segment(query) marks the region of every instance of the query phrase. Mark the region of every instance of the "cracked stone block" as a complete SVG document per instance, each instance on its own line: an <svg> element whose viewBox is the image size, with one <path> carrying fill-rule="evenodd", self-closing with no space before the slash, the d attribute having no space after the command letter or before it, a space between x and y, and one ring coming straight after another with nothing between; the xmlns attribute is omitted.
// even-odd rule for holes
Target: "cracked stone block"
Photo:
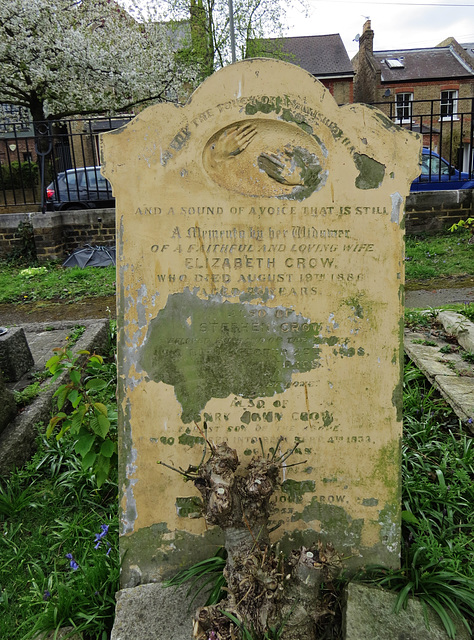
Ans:
<svg viewBox="0 0 474 640"><path fill-rule="evenodd" d="M0 336L0 371L3 375L5 382L15 382L21 379L23 375L29 371L34 365L33 357L29 348L24 330L20 327L8 329L7 332Z"/></svg>

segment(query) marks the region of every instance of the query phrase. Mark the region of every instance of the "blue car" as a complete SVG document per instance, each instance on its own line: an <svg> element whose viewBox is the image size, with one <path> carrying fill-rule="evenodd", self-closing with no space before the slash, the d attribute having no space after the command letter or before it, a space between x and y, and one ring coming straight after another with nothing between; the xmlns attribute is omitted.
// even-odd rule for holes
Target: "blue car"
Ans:
<svg viewBox="0 0 474 640"><path fill-rule="evenodd" d="M422 153L422 168L421 175L413 181L411 188L411 192L421 191L444 190L470 189L474 188L474 175L470 178L468 173L458 171L453 167L443 158L436 153L427 148L423 148Z"/></svg>

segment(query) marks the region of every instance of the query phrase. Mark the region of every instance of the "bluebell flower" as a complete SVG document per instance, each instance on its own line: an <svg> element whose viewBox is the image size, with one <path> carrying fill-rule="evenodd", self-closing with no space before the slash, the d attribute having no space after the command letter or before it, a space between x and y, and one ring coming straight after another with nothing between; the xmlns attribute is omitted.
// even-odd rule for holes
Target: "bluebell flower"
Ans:
<svg viewBox="0 0 474 640"><path fill-rule="evenodd" d="M73 557L72 554L68 553L65 557L70 560L70 562L69 564L71 569L75 571L79 568L79 566Z"/></svg>
<svg viewBox="0 0 474 640"><path fill-rule="evenodd" d="M98 549L100 545L103 538L107 535L110 526L102 524L104 525L101 525L101 532L97 534L95 534L95 540L93 540L97 543L94 548Z"/></svg>
<svg viewBox="0 0 474 640"><path fill-rule="evenodd" d="M51 595L50 591L47 588L44 592L43 596L43 600L46 601L50 599Z"/></svg>

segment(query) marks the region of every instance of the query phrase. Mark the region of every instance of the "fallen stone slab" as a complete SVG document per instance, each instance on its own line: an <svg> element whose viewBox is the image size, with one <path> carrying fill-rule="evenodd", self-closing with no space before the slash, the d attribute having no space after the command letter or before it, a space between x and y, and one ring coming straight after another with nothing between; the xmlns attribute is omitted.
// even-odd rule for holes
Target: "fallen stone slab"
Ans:
<svg viewBox="0 0 474 640"><path fill-rule="evenodd" d="M34 454L36 436L38 435L38 423L48 424L51 414L53 395L59 386L65 383L68 378L67 370L57 378L54 383L47 381L43 383L40 395L8 425L0 435L0 476L8 474L11 470L21 467ZM71 325L82 324L86 328L84 333L73 348L73 352L84 350L101 353L106 350L108 339L108 320L103 320L75 322ZM49 334L51 354L55 345L53 336L54 324L48 323L52 333ZM30 329L28 326L27 334Z"/></svg>
<svg viewBox="0 0 474 640"><path fill-rule="evenodd" d="M426 606L426 616L428 627L425 622L425 613L422 603L416 599L409 599L406 608L395 614L394 610L397 594L380 589L357 583L349 583L346 590L346 604L343 616L344 636L345 640L448 640L448 636L440 619L430 607ZM471 635L460 621L454 621L457 630L456 635L456 640L470 640Z"/></svg>
<svg viewBox="0 0 474 640"><path fill-rule="evenodd" d="M435 336L430 336L428 341L425 334L406 329L404 337L404 348L407 355L425 375L429 381L443 396L451 406L458 417L473 431L472 421L474 417L474 369L472 364L465 362L460 354L455 352L444 353L440 350L447 344Z"/></svg>
<svg viewBox="0 0 474 640"><path fill-rule="evenodd" d="M455 337L460 345L468 352L474 353L474 324L463 315L450 311L440 311L437 317L438 321L441 322L446 332Z"/></svg>
<svg viewBox="0 0 474 640"><path fill-rule="evenodd" d="M148 583L132 588L124 589L116 593L117 601L114 626L111 635L111 640L192 640L193 634L192 618L196 609L203 604L202 599L196 599L190 607L190 600L186 596L188 585L177 587L164 587L159 583Z"/></svg>

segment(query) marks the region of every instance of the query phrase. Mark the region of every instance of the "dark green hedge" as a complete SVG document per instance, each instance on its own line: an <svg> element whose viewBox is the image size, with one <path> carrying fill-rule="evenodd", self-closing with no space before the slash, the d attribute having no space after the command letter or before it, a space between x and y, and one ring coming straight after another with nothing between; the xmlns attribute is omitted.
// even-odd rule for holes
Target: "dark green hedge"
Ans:
<svg viewBox="0 0 474 640"><path fill-rule="evenodd" d="M26 161L21 163L16 160L9 165L2 165L1 168L0 181L1 179L0 188L7 189L33 188L38 183L39 177L39 169L36 163Z"/></svg>

